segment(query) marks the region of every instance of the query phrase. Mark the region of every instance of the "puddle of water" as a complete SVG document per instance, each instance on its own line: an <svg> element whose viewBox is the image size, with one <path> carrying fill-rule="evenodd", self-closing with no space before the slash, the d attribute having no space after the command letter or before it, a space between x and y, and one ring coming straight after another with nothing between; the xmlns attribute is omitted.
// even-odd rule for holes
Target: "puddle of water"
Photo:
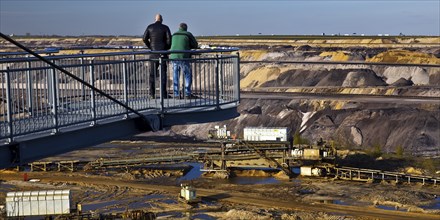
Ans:
<svg viewBox="0 0 440 220"><path fill-rule="evenodd" d="M166 197L162 195L148 195L143 197L142 197L133 201L129 203L128 207L131 209L138 209L146 207L150 207L152 205L148 202L147 202L148 200L159 199L163 199Z"/></svg>
<svg viewBox="0 0 440 220"><path fill-rule="evenodd" d="M437 197L434 201L434 202L428 205L422 206L421 207L421 208L426 209L435 209L433 210L439 209L440 211L440 197Z"/></svg>
<svg viewBox="0 0 440 220"><path fill-rule="evenodd" d="M203 172L199 170L203 167L203 164L201 163L184 163L184 164L192 166L191 170L188 172L183 176L177 179L178 182L185 181L187 181L199 178L202 174Z"/></svg>
<svg viewBox="0 0 440 220"><path fill-rule="evenodd" d="M315 193L315 191L306 189L300 189L298 192L301 194L311 194Z"/></svg>
<svg viewBox="0 0 440 220"><path fill-rule="evenodd" d="M182 218L184 215L183 213L174 211L169 211L171 212L165 212L157 213L157 218L166 219L178 218Z"/></svg>
<svg viewBox="0 0 440 220"><path fill-rule="evenodd" d="M267 184L273 184L281 182L277 179L273 177L243 177L239 176L241 177L235 177L228 179L228 182L233 184L244 185L248 185Z"/></svg>
<svg viewBox="0 0 440 220"><path fill-rule="evenodd" d="M85 212L92 211L100 209L103 209L107 207L113 207L108 210L105 212L113 211L124 211L127 207L130 209L137 209L145 207L149 207L152 205L146 201L156 199L162 199L166 197L163 195L158 195L154 194L152 195L148 195L140 197L133 198L120 200L114 200L95 203L88 203L82 204L82 210ZM124 206L122 207L117 207L119 206Z"/></svg>
<svg viewBox="0 0 440 220"><path fill-rule="evenodd" d="M101 213L118 213L123 212L127 210L125 207L116 207L114 208L113 208L106 210L103 212Z"/></svg>
<svg viewBox="0 0 440 220"><path fill-rule="evenodd" d="M333 200L332 202L333 204L342 205L349 205L349 203L345 201L341 200Z"/></svg>
<svg viewBox="0 0 440 220"><path fill-rule="evenodd" d="M208 220L214 220L218 219L214 217L206 214L193 214L191 217L191 219L195 219Z"/></svg>
<svg viewBox="0 0 440 220"><path fill-rule="evenodd" d="M0 181L0 192L6 192L13 191L15 188L15 186L13 185L2 183Z"/></svg>
<svg viewBox="0 0 440 220"><path fill-rule="evenodd" d="M322 203L330 204L334 204L348 206L369 206L370 204L365 202L361 202L356 200L348 199L328 199L324 200L318 200ZM392 207L393 209L389 209L391 210L395 210L394 207ZM389 207L391 208L391 206Z"/></svg>
<svg viewBox="0 0 440 220"><path fill-rule="evenodd" d="M82 204L82 211L85 212L92 211L103 208L108 206L112 206L121 203L121 201L116 201L112 200L112 201L103 202L90 204Z"/></svg>
<svg viewBox="0 0 440 220"><path fill-rule="evenodd" d="M267 167L254 167L248 166L250 167L242 167L237 170L255 170L270 171L279 171L280 169L273 168Z"/></svg>
<svg viewBox="0 0 440 220"><path fill-rule="evenodd" d="M295 167L291 168L291 170L294 174L298 174L299 176L300 172L300 167Z"/></svg>
<svg viewBox="0 0 440 220"><path fill-rule="evenodd" d="M166 199L164 200L160 200L160 202L162 202L166 204L178 204L177 200L170 199Z"/></svg>
<svg viewBox="0 0 440 220"><path fill-rule="evenodd" d="M395 206L383 205L376 205L376 209L377 208L385 210L391 210L398 211L402 211L406 212L408 210L404 208L396 208Z"/></svg>

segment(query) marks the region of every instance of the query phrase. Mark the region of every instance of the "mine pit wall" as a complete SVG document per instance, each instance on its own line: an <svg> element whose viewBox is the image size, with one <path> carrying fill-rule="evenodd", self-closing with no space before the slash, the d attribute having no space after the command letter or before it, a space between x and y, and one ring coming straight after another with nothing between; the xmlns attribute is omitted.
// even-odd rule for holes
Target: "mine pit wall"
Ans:
<svg viewBox="0 0 440 220"><path fill-rule="evenodd" d="M294 64L241 64L241 68L240 75L242 79L241 84L242 88L250 87L305 86L339 86L346 87L389 86L394 86L398 80L403 79L414 85L423 86L440 86L440 67L419 67L389 66L374 66L370 67L366 65L316 65Z"/></svg>
<svg viewBox="0 0 440 220"><path fill-rule="evenodd" d="M302 136L313 142L321 138L335 141L336 145L344 148L369 150L379 144L383 153L395 153L397 148L403 147L405 153L412 155L440 156L440 104L429 104L399 105L393 103L383 104L373 103L369 104L343 101L317 100L288 101L284 100L251 100L241 99L240 117L225 123L236 132L240 132L243 124L250 126L286 126L291 128L293 132L300 129L304 113L315 113L306 123ZM241 91L299 92L303 93L389 95L440 97L440 67L357 65L325 65L285 64L276 61L290 59L324 61L315 53L315 55L284 52L247 51L242 53L244 60L256 60L275 61L271 63L250 63L242 62L241 67ZM433 63L438 63L440 59L433 57Z"/></svg>
<svg viewBox="0 0 440 220"><path fill-rule="evenodd" d="M300 127L305 112L316 112L305 124L305 128L301 136L313 143L322 138L328 141L333 140L336 146L343 149L351 149L370 150L379 145L383 153L394 153L399 147L403 148L405 154L431 157L440 155L440 105L411 105L396 107L394 103L384 104L371 104L341 101L317 100L276 100L242 99L239 108L240 117L222 122L177 126L171 128L174 132L202 139L207 139L207 130L211 129L216 125L226 125L231 132L242 136L243 127L289 127L292 131L292 136Z"/></svg>

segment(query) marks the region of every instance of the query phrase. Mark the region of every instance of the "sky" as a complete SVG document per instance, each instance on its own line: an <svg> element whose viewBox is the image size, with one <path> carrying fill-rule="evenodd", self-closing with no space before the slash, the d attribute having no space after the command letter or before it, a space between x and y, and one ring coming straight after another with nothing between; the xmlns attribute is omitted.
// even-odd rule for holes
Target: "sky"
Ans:
<svg viewBox="0 0 440 220"><path fill-rule="evenodd" d="M330 34L362 34L371 35L384 34L397 35L401 33L408 35L429 35L440 36L440 0L272 0L246 0L242 1L228 0L124 0L0 0L0 33L22 35L27 33L37 35L128 35L141 36L148 24L153 23L155 14L160 13L164 19L164 24L168 25L173 33L177 31L179 23L184 22L188 24L188 30L197 36L236 35L319 35L323 33Z"/></svg>

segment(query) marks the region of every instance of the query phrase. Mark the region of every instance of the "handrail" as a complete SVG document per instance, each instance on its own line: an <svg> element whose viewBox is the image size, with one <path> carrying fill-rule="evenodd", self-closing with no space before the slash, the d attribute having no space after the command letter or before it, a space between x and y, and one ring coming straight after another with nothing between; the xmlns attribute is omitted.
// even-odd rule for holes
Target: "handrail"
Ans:
<svg viewBox="0 0 440 220"><path fill-rule="evenodd" d="M89 54L81 54L61 55L57 55L45 56L46 59L57 59L78 58L82 58L103 57L108 56L129 55L127 54L134 55L143 55L147 53L150 54L160 54L183 53L187 53L195 55L202 53L221 53L232 52L236 52L240 49L235 47L231 48L228 47L223 49L207 49L185 50L180 50L158 51L144 50L125 52L113 52L109 53ZM28 57L15 57L13 58L6 58L0 59L0 63L16 62L20 62L24 59L29 59L30 61L34 60L38 60L38 58Z"/></svg>

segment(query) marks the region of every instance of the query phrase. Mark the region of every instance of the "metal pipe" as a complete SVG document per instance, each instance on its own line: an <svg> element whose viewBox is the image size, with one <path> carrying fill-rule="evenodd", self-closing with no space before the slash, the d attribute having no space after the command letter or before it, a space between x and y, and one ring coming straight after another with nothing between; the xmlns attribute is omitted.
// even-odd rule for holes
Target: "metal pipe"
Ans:
<svg viewBox="0 0 440 220"><path fill-rule="evenodd" d="M134 88L133 87L134 94L133 94L136 98L137 94L137 69L135 63L136 65L136 54L133 54L133 60L134 68L133 66L132 76L134 77L133 82L135 82L133 86Z"/></svg>
<svg viewBox="0 0 440 220"><path fill-rule="evenodd" d="M240 94L240 55L238 51L237 54L237 58L233 59L236 61L236 66L235 73L239 73L235 75L236 79L235 77L236 83L236 91L237 91L236 95L236 99L237 99L239 103L240 101L240 97L241 99Z"/></svg>
<svg viewBox="0 0 440 220"><path fill-rule="evenodd" d="M52 83L49 85L50 89L50 96L51 100L52 108L51 108L53 125L52 134L54 134L58 132L58 106L57 87L57 80L56 73L55 69L52 68L50 74L50 80L48 80Z"/></svg>
<svg viewBox="0 0 440 220"><path fill-rule="evenodd" d="M215 64L215 95L216 107L218 110L220 105L219 101L220 103L219 84L219 66L218 55L216 55Z"/></svg>
<svg viewBox="0 0 440 220"><path fill-rule="evenodd" d="M95 94L95 90L92 89L91 92L91 103L92 117L92 121L91 126L97 125L96 124L96 107ZM95 87L95 82L94 77L95 77L94 73L95 69L94 65L94 61L92 60L90 63L90 81L93 87L94 85Z"/></svg>
<svg viewBox="0 0 440 220"><path fill-rule="evenodd" d="M31 70L27 70L29 71L26 71L27 75L26 80L27 80L26 84L27 97L28 111L32 116L33 106L33 98L32 100L33 95L32 90L33 90L32 83L32 79ZM29 60L27 63L27 68L30 69L31 67L31 63Z"/></svg>
<svg viewBox="0 0 440 220"><path fill-rule="evenodd" d="M9 67L7 67L6 70L6 90L7 116L8 130L9 134L6 136L8 136L8 140L7 140L10 144L13 140L14 133L13 126L13 120L12 113L13 115L12 108L12 97L10 85L10 76Z"/></svg>
<svg viewBox="0 0 440 220"><path fill-rule="evenodd" d="M124 98L124 102L127 106L128 104L128 91L127 74L127 67L126 58L122 59L124 60L122 69L123 73L123 89L124 95L123 93ZM126 108L126 116L128 119L128 111Z"/></svg>
<svg viewBox="0 0 440 220"><path fill-rule="evenodd" d="M84 61L84 57L82 57L80 58L81 72L81 79L84 80L85 80L85 78L86 66ZM81 84L82 98L84 102L86 96L85 85L83 84Z"/></svg>
<svg viewBox="0 0 440 220"><path fill-rule="evenodd" d="M160 101L160 112L163 113L164 113L164 99L167 97L163 97L165 87L164 89L162 85L163 84L162 80L164 80L162 74L166 74L163 71L163 58L161 55L159 58L159 68L158 66L159 72L159 81Z"/></svg>

